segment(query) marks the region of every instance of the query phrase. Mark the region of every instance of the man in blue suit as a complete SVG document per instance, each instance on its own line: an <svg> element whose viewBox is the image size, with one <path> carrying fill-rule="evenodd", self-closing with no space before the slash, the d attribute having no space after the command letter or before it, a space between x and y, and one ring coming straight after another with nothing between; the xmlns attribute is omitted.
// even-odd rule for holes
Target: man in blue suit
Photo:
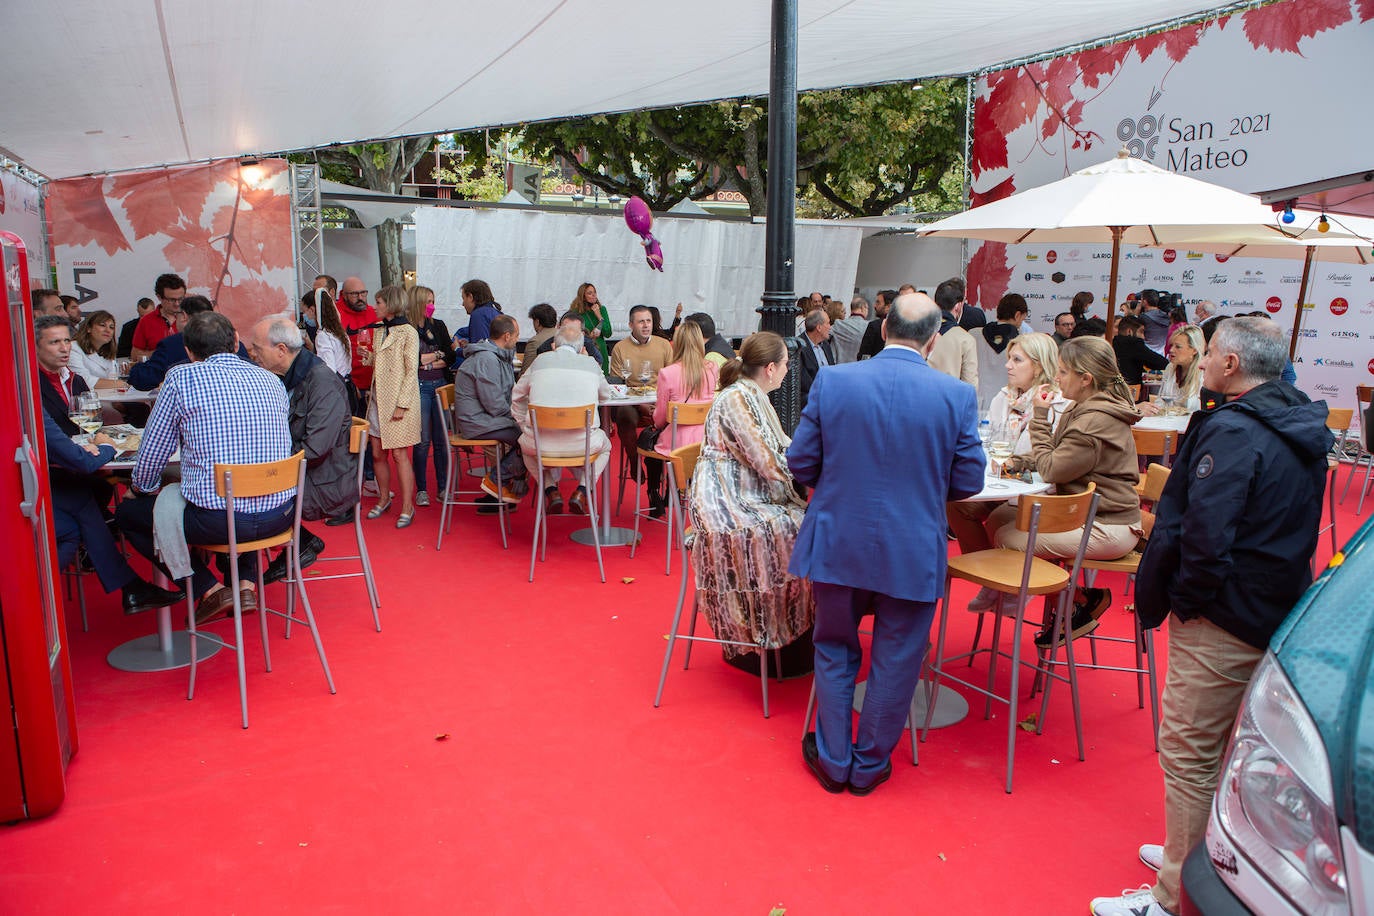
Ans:
<svg viewBox="0 0 1374 916"><path fill-rule="evenodd" d="M816 376L787 458L794 477L814 490L790 560L789 573L810 579L816 601L815 678L818 702L817 731L803 739L803 759L826 791L866 795L891 775L890 755L904 728L946 568L946 502L974 495L983 487L985 459L977 434L976 391L972 386L930 368L925 360L937 340L941 314L933 300L922 294L906 294L896 300L882 326L886 347L872 360L832 367ZM863 657L857 633L860 618L871 611L875 617L870 670L856 737L852 737L851 714L855 681Z"/></svg>

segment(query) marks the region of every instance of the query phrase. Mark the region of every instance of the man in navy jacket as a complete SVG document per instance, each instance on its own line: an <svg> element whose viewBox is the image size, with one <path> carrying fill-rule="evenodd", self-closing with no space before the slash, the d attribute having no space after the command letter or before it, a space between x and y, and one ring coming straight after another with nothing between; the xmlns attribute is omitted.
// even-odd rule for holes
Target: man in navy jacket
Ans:
<svg viewBox="0 0 1374 916"><path fill-rule="evenodd" d="M931 368L925 361L937 338L941 311L927 295L910 294L897 297L882 327L887 346L871 360L831 367L816 376L787 458L796 481L815 488L789 563L789 573L810 579L816 600L815 677L818 702L817 731L803 740L804 761L827 791L865 795L891 775L890 755L904 728L947 564L946 503L981 491L986 460L978 439L976 393L972 387ZM860 618L871 611L875 616L870 672L856 739L852 737L851 712L856 677L862 657L857 631Z"/></svg>
<svg viewBox="0 0 1374 916"><path fill-rule="evenodd" d="M1246 316L1219 325L1203 358L1203 386L1227 400L1213 410L1195 412L1156 510L1158 519L1138 567L1136 605L1142 626L1157 627L1169 618L1168 670L1162 698L1158 753L1165 787L1165 844L1141 846L1140 859L1158 864L1158 881L1153 888L1091 902L1097 916L1179 912L1180 871L1185 856L1203 839L1225 747L1250 677L1274 634L1311 581L1309 564L1316 546L1332 435L1326 426L1327 408L1280 379L1287 357L1287 339L1275 322Z"/></svg>

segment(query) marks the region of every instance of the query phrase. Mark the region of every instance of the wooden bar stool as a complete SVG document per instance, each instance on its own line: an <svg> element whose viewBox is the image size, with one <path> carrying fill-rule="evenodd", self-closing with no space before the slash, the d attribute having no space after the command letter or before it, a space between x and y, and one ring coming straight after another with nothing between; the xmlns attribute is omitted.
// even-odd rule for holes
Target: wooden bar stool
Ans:
<svg viewBox="0 0 1374 916"><path fill-rule="evenodd" d="M546 558L548 521L543 494L545 468L583 468L583 485L587 494L587 505L601 582L606 582L597 517L597 482L593 467L595 459L602 452L592 450L591 442L592 422L598 405L591 404L571 407L554 407L530 405L529 414L533 434L537 466L537 486L530 487L535 493L536 515L531 554L529 581L533 583L536 558ZM583 429L584 435L582 454L573 456L557 456L544 454L540 440L541 432Z"/></svg>
<svg viewBox="0 0 1374 916"><path fill-rule="evenodd" d="M670 453L678 448L678 430L682 427L702 427L713 402L669 402L668 409L670 423L667 429ZM678 530L673 523L673 516L685 511L687 490L669 486L666 494L668 501L666 524L669 532L665 554L665 576L670 575L674 533ZM640 498L644 488L636 486L635 491L634 518L634 538L631 545L630 557L634 557L640 538L640 519L647 516L641 509ZM645 449L641 447L637 449L638 456L646 461L660 461L671 467L669 459L655 449ZM656 522L661 520L650 518Z"/></svg>
<svg viewBox="0 0 1374 916"><path fill-rule="evenodd" d="M458 506L481 506L486 504L477 501L488 494L479 486L466 489L459 484L464 477L459 458L466 457L469 463L479 449L493 448L499 450L501 443L494 439L466 439L452 432L450 418L456 398L454 385L449 384L435 390L439 401L443 435L448 451L448 470L444 491L436 550L441 550L445 533L451 526L453 514L452 508ZM511 510L505 500L497 498L496 503L499 528L503 549L508 549L506 526L506 513ZM503 490L499 454L494 463L494 478L498 492Z"/></svg>

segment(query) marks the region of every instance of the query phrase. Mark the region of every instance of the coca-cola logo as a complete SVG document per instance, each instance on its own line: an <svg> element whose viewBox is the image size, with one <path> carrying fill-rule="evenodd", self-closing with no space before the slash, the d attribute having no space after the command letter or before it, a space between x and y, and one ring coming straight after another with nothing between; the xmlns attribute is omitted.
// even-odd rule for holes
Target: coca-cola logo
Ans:
<svg viewBox="0 0 1374 916"><path fill-rule="evenodd" d="M1178 255L1175 249L1164 249L1162 256L1164 263L1173 263Z"/></svg>
<svg viewBox="0 0 1374 916"><path fill-rule="evenodd" d="M1281 299L1276 296L1271 296L1266 301L1266 309L1269 313L1274 314L1278 313L1281 309L1282 305Z"/></svg>
<svg viewBox="0 0 1374 916"><path fill-rule="evenodd" d="M1214 256L1217 263L1226 263L1230 259L1230 255L1215 254Z"/></svg>
<svg viewBox="0 0 1374 916"><path fill-rule="evenodd" d="M1374 359L1371 359L1366 367L1371 375L1374 375Z"/></svg>
<svg viewBox="0 0 1374 916"><path fill-rule="evenodd" d="M1045 258L1048 263L1052 264L1057 261L1057 252L1054 250L1049 250L1046 254Z"/></svg>
<svg viewBox="0 0 1374 916"><path fill-rule="evenodd" d="M1347 311L1349 306L1347 300L1342 297L1336 297L1331 302L1329 307L1333 315L1339 316L1344 315Z"/></svg>

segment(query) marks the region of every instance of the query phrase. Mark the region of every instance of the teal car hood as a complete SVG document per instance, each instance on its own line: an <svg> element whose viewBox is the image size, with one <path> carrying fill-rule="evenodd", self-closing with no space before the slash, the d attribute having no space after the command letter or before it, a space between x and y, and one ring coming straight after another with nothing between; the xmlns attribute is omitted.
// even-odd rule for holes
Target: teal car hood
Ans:
<svg viewBox="0 0 1374 916"><path fill-rule="evenodd" d="M1347 544L1342 564L1328 568L1304 595L1272 639L1270 648L1315 722L1327 751L1333 782L1335 810L1340 821L1352 829L1363 849L1374 849L1374 680L1369 676L1374 649L1374 521L1370 519Z"/></svg>

